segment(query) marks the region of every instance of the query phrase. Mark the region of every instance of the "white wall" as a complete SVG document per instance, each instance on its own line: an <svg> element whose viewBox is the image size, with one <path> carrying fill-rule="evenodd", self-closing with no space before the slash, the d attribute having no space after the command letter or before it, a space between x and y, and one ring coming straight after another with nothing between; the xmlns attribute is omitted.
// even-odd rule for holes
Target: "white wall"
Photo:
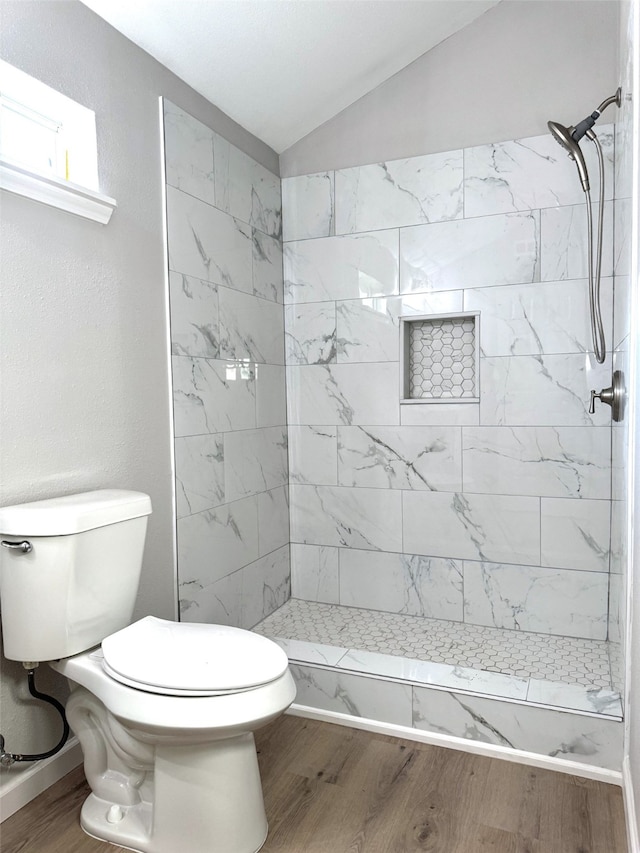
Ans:
<svg viewBox="0 0 640 853"><path fill-rule="evenodd" d="M164 95L212 127L271 170L277 171L276 155L78 2L1 2L1 57L96 112L101 190L119 202L110 224L105 227L7 193L1 195L2 252L1 371L1 502L7 504L102 487L134 488L150 493L153 504L137 611L171 618L175 615L174 542L170 440L170 415L161 160L159 95ZM28 698L22 666L4 661L1 678L2 730L8 751L27 752L48 749L60 726L55 715ZM61 692L60 682L44 671L41 685Z"/></svg>
<svg viewBox="0 0 640 853"><path fill-rule="evenodd" d="M431 153L546 133L546 121L553 119L569 124L589 113L618 86L615 53L610 47L617 44L619 3L599 0L505 0L282 153L280 157L281 176L285 177Z"/></svg>

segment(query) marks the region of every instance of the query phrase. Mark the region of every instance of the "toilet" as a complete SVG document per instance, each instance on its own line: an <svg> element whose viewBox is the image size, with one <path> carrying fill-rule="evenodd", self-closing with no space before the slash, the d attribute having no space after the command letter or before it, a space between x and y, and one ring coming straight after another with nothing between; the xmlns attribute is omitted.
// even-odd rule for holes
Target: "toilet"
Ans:
<svg viewBox="0 0 640 853"><path fill-rule="evenodd" d="M140 575L150 500L146 494L122 490L101 490L0 508L0 600L5 657L31 664L46 661L70 681L71 691L66 708L68 720L82 747L86 777L92 792L82 807L81 826L91 836L143 853L255 853L266 841L267 825L253 732L282 714L296 696L286 654L273 641L245 630L225 626L175 622L150 616L131 623Z"/></svg>

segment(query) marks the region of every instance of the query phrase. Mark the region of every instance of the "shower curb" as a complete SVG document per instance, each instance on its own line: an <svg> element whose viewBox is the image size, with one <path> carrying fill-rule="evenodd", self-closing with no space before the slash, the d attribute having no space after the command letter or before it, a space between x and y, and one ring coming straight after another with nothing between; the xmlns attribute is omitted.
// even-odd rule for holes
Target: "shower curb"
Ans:
<svg viewBox="0 0 640 853"><path fill-rule="evenodd" d="M302 707L324 715L321 719L351 719L354 726L360 727L363 720L409 738L492 755L510 755L512 760L528 762L527 756L534 756L539 765L569 772L581 775L622 784L623 720L590 713L530 704L522 701L461 691L457 689L412 684L363 673L291 660L290 665L297 687L296 708Z"/></svg>
<svg viewBox="0 0 640 853"><path fill-rule="evenodd" d="M623 772L582 763L498 745L490 744L449 735L421 730L409 727L294 703L285 713L289 715L316 720L329 723L441 747L553 771L611 784L625 788Z"/></svg>

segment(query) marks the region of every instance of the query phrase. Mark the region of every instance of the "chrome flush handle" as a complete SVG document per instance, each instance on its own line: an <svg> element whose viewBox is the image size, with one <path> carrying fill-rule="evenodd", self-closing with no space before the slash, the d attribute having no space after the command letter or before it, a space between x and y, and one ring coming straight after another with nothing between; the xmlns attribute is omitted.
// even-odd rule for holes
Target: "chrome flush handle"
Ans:
<svg viewBox="0 0 640 853"><path fill-rule="evenodd" d="M28 540L24 540L20 542L11 542L3 539L0 543L1 546L8 549L12 551L16 551L22 553L27 553L31 552L33 548L32 544Z"/></svg>

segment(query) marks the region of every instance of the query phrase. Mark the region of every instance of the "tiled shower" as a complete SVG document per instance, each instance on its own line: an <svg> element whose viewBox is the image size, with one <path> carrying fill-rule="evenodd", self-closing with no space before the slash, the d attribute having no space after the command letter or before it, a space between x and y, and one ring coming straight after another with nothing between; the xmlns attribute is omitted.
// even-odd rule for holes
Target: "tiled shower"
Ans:
<svg viewBox="0 0 640 853"><path fill-rule="evenodd" d="M627 334L624 232L625 120L597 128L607 162L602 298L609 354L601 367L590 358L584 197L573 165L548 135L284 179L280 180L177 107L164 102L180 613L183 619L241 625L276 637L291 657L301 705L615 767L620 751L619 600L624 569L624 426L612 430L609 408L588 414L589 391L609 385L613 364L624 367ZM420 364L400 340L420 323L428 327L430 353ZM473 321L473 344L456 347L450 330ZM473 375L473 393L459 394L456 377ZM429 375L425 383L409 383L410 371Z"/></svg>

